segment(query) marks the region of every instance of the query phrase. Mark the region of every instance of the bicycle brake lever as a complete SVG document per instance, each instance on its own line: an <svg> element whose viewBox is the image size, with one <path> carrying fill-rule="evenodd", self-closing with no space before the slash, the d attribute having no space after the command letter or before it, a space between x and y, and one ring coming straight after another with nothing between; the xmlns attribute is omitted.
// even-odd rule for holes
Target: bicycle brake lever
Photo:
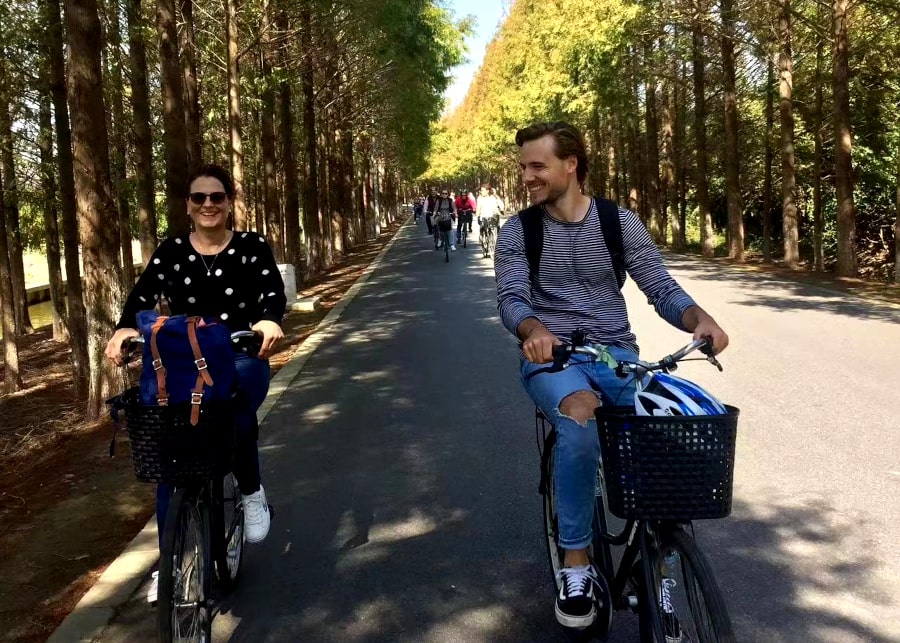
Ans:
<svg viewBox="0 0 900 643"><path fill-rule="evenodd" d="M715 357L715 356L711 354L707 356L706 360L717 368L719 372L723 372L723 367Z"/></svg>

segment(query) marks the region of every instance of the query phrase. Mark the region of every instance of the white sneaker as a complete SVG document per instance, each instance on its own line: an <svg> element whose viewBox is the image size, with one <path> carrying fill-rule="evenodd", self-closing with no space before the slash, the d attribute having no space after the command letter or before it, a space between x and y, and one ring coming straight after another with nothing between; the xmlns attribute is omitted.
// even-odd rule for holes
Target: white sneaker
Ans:
<svg viewBox="0 0 900 643"><path fill-rule="evenodd" d="M456 251L456 247L455 245L451 245L450 249L452 250L450 251Z"/></svg>
<svg viewBox="0 0 900 643"><path fill-rule="evenodd" d="M258 543L265 539L270 529L270 513L264 490L261 485L258 491L249 495L243 495L242 499L245 518L245 540L250 543Z"/></svg>
<svg viewBox="0 0 900 643"><path fill-rule="evenodd" d="M159 571L152 571L150 585L147 592L147 602L152 605L157 603L158 591Z"/></svg>

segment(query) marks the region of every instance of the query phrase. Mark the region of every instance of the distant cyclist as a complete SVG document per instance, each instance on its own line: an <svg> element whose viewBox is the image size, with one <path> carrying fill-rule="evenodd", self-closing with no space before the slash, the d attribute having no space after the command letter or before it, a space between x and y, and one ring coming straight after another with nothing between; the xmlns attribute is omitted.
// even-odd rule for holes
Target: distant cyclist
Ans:
<svg viewBox="0 0 900 643"><path fill-rule="evenodd" d="M434 188L432 188L423 203L423 211L425 218L428 234L430 236L434 234L434 225L432 216L438 197Z"/></svg>
<svg viewBox="0 0 900 643"><path fill-rule="evenodd" d="M609 205L581 193L588 169L585 147L579 130L565 123L539 123L516 132L523 182L537 211L529 210L529 215L536 215L543 240L536 271L532 275L526 249L522 210L501 228L495 254L499 309L504 326L522 342L521 376L526 376L552 360L552 348L577 329L584 329L590 342L608 345L616 359L637 360L638 348L629 321L616 267L605 240L598 207ZM598 605L609 610L608 584L599 576L588 555L600 447L594 413L602 398L605 403L632 403L634 384L618 379L612 369L577 355L565 371L537 374L525 383L527 393L551 420L557 430L556 495L558 502L558 541L565 554L555 609L557 621L571 628L588 628L596 617ZM716 354L728 346L728 337L711 316L698 306L667 272L659 252L641 221L630 210L615 208L621 228L624 267L661 317L677 328L711 340Z"/></svg>
<svg viewBox="0 0 900 643"><path fill-rule="evenodd" d="M461 231L464 226L468 235L472 233L472 226L473 214L476 208L476 202L471 193L463 189L459 193L455 200L455 205L458 216L458 221L456 237L457 243L461 243Z"/></svg>
<svg viewBox="0 0 900 643"><path fill-rule="evenodd" d="M440 243L436 237L435 248L436 250L441 247L443 243L450 242L450 250L455 251L456 247L450 239L451 235L449 233L452 229L453 220L457 219L457 213L455 204L449 190L445 189L437 199L434 207L433 222L439 234Z"/></svg>
<svg viewBox="0 0 900 643"><path fill-rule="evenodd" d="M414 218L414 223L417 224L419 220L422 216L424 211L424 199L420 197L415 200L413 208Z"/></svg>
<svg viewBox="0 0 900 643"><path fill-rule="evenodd" d="M478 219L479 227L491 224L498 228L500 217L503 213L505 207L501 198L495 194L494 190L491 186L487 185L481 188L480 195L477 200L476 209L476 215Z"/></svg>

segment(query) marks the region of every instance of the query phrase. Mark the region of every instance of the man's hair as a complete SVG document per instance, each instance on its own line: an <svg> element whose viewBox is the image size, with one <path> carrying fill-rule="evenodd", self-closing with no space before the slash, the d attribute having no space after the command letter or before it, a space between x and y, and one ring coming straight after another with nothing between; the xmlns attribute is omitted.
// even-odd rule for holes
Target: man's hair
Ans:
<svg viewBox="0 0 900 643"><path fill-rule="evenodd" d="M230 200L233 200L235 192L234 184L229 172L223 167L216 164L205 164L195 169L189 176L186 186L186 198L190 193L190 186L197 178L204 177L214 178L220 181L226 194Z"/></svg>
<svg viewBox="0 0 900 643"><path fill-rule="evenodd" d="M577 128L563 121L536 123L517 131L515 138L516 145L521 148L526 142L533 141L548 135L553 137L555 144L555 154L557 158L564 159L575 155L577 162L576 175L579 184L583 184L586 179L588 170L588 161L584 142L581 134Z"/></svg>

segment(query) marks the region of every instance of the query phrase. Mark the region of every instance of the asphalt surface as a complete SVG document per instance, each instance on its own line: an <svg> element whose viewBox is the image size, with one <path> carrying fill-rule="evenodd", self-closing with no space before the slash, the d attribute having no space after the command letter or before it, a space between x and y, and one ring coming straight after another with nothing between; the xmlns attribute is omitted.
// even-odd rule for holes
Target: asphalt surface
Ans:
<svg viewBox="0 0 900 643"><path fill-rule="evenodd" d="M516 344L498 321L492 266L474 242L444 263L420 227L409 226L267 418L261 430L264 485L278 513L267 541L247 548L239 586L213 622L215 641L565 641L553 617L553 597L542 534L533 408L518 383ZM741 409L733 515L727 520L698 523L697 536L724 589L739 642L900 641L900 544L900 443L896 408L899 385L900 310L791 282L680 257L666 257L672 273L732 336L722 375L704 363L688 364L680 371ZM690 339L660 320L631 282L625 289L644 358L656 359ZM142 588L121 610L100 640L106 642L154 640L155 612L145 604ZM636 618L618 613L610 642L637 642Z"/></svg>

